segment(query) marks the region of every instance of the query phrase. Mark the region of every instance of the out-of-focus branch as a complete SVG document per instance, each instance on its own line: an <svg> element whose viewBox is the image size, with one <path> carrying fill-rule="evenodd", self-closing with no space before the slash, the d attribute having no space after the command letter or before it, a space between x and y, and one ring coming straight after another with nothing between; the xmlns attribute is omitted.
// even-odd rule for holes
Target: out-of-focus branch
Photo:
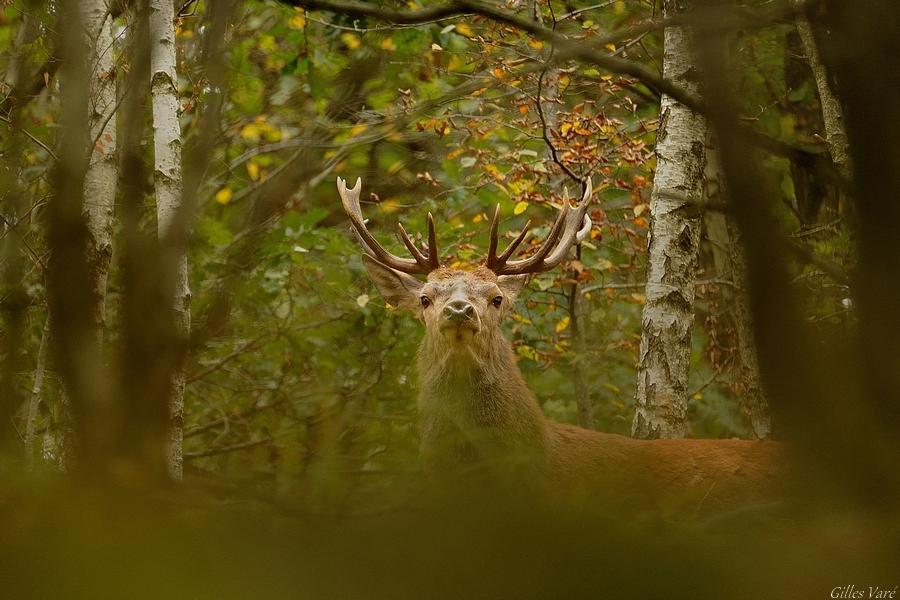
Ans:
<svg viewBox="0 0 900 600"><path fill-rule="evenodd" d="M62 62L57 56L51 56L42 64L30 78L21 78L19 83L0 103L0 113L8 114L15 108L21 108L40 93L49 83L50 79L54 77Z"/></svg>
<svg viewBox="0 0 900 600"><path fill-rule="evenodd" d="M214 448L202 451L186 453L183 456L184 460L192 460L198 458L213 456L244 450L271 443L274 441L275 438L269 437L264 439L247 442Z"/></svg>

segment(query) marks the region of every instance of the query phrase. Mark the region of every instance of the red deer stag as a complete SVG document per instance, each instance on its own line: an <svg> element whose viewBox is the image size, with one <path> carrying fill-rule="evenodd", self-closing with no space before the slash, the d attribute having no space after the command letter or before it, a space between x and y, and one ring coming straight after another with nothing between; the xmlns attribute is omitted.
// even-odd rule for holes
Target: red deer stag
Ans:
<svg viewBox="0 0 900 600"><path fill-rule="evenodd" d="M491 223L489 247L485 264L469 272L440 266L433 217L428 215L428 251L424 255L398 223L400 238L413 258L401 258L387 251L368 231L360 206L361 179L350 190L340 177L336 182L343 204L364 252L362 259L367 272L387 302L413 311L426 327L418 358L421 452L430 473L442 473L486 464L521 465L542 470L556 486L594 495L603 494L621 502L691 510L732 507L764 498L774 478L778 443L738 440L638 440L615 434L602 433L548 420L523 380L510 343L501 332L501 321L509 312L528 274L548 271L563 262L572 246L581 242L592 228L587 212L592 190L589 180L582 200L573 208L566 199L545 241L529 257L516 260L512 256L526 237L529 223L498 256L499 204ZM413 274L427 276L423 282Z"/></svg>

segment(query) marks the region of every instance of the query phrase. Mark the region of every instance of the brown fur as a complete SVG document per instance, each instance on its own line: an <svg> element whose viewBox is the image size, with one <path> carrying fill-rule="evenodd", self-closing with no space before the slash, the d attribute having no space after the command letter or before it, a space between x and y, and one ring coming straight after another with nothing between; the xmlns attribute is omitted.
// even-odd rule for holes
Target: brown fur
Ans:
<svg viewBox="0 0 900 600"><path fill-rule="evenodd" d="M547 420L521 376L509 341L502 334L500 326L524 280L521 276L498 277L486 269L466 272L443 268L433 272L424 284L368 259L365 266L383 294L392 302L413 308L427 328L418 356L420 391L418 402L422 454L431 471L446 472L481 464L498 465L507 471L510 464L544 472L557 488L594 500L602 499L633 508L649 508L681 513L713 510L758 502L770 496L776 476L776 461L782 451L777 443L740 440L637 440L623 436L592 431ZM472 324L450 328L440 309L453 299L465 299L476 309ZM500 294L504 298L499 309L490 302ZM421 305L422 296L429 298L427 308Z"/></svg>

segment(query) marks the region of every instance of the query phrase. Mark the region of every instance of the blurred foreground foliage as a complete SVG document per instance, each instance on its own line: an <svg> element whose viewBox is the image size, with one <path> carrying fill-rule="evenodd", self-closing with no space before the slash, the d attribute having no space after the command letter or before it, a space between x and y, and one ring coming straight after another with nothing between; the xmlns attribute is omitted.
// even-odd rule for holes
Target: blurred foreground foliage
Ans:
<svg viewBox="0 0 900 600"><path fill-rule="evenodd" d="M678 598L826 597L833 587L854 582L890 587L898 524L870 513L811 511L790 505L721 521L671 522L651 514L628 519L590 507L542 503L528 494L427 490L417 477L414 360L421 329L411 317L387 307L367 281L335 193L333 177L363 178L366 213L381 241L400 219L409 231L423 232L426 212L434 212L449 263L471 265L486 248L488 215L499 202L510 232L532 217L542 234L565 185L576 188L549 156L535 99L541 72L522 68L522 58L543 56L549 49L511 28L468 17L417 27L387 28L374 21L296 10L273 2L242 2L237 8L227 47L228 87L190 247L193 324L185 415L186 486L177 494L75 487L54 478L11 482L0 494L0 571L28 582L7 589L12 596L71 597L278 597L294 592L316 597L572 597L608 595ZM630 429L643 288L658 106L652 91L632 78L608 75L586 65L568 64L559 73L553 142L562 165L595 181L594 234L569 268L532 279L507 327L527 381L550 418L575 421L573 362L584 361L597 429L624 434ZM740 109L759 131L789 143L820 145L816 88L792 48L790 24L741 32L735 41ZM737 408L736 340L709 242L702 259L692 367L691 424L695 437L742 437L748 430ZM818 257L847 271L856 265L855 215L840 190L823 195L805 167L768 153L760 157L767 188L779 190L777 227ZM22 398L30 391L46 316L44 216L54 161L47 148L23 139L18 185L29 209L22 221L26 329L21 346L0 350L23 366L11 381ZM857 327L847 286L806 261L789 262L792 285L803 294L803 317L822 338ZM179 19L177 34L182 132L187 143L199 136L199 110L210 91L200 57L205 1ZM652 2L608 3L552 3L562 28L591 39L641 22L657 14ZM50 364L37 425L44 470L53 471L69 424L54 364ZM52 6L23 1L2 3L0 46L10 49L26 17L45 34L54 26ZM38 140L53 140L62 99L46 90L21 111L22 127ZM655 30L612 45L609 51L658 69L662 36ZM585 356L574 353L568 294L576 281L584 294ZM108 294L110 347L116 347L123 280L115 265ZM16 51L34 68L52 55L52 35L36 35ZM141 228L156 231L150 176L141 184ZM130 68L122 48L116 47L119 79ZM297 186L280 185L296 175Z"/></svg>

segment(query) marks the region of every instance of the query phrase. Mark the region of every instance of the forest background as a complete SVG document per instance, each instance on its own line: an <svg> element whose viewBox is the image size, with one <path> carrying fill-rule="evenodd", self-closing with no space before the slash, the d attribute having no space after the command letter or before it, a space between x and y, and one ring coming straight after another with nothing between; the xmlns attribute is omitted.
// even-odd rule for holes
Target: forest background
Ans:
<svg viewBox="0 0 900 600"><path fill-rule="evenodd" d="M399 219L410 232L425 232L425 213L433 212L447 264L465 267L484 255L493 208L498 203L511 233L531 219L543 234L568 190L577 198L587 177L593 180L592 233L566 267L531 279L507 328L525 378L548 416L604 431L653 437L634 425L646 321L649 230L653 227L661 96L673 97L708 117L723 144L704 134L696 193L688 194L683 218L694 225L696 259L685 267L690 298L681 433L697 437L789 438L805 450L801 483L862 503L889 506L896 499L897 323L897 151L883 141L898 129L895 69L885 62L898 43L875 17L897 28L888 2L863 17L831 2L719 4L633 1L400 4L337 2L48 2L2 2L3 94L2 314L0 344L4 464L50 475L55 469L139 488L176 478L259 502L297 502L308 510L357 512L373 498L394 507L417 475L414 354L422 332L415 319L386 305L367 280L334 187L336 176L363 180L364 211L380 241L401 248L389 234ZM687 24L710 41L686 57L698 64L683 82L662 77L666 31ZM842 156L828 131L829 101L849 111ZM717 57L731 62L728 76L716 77Z"/></svg>

